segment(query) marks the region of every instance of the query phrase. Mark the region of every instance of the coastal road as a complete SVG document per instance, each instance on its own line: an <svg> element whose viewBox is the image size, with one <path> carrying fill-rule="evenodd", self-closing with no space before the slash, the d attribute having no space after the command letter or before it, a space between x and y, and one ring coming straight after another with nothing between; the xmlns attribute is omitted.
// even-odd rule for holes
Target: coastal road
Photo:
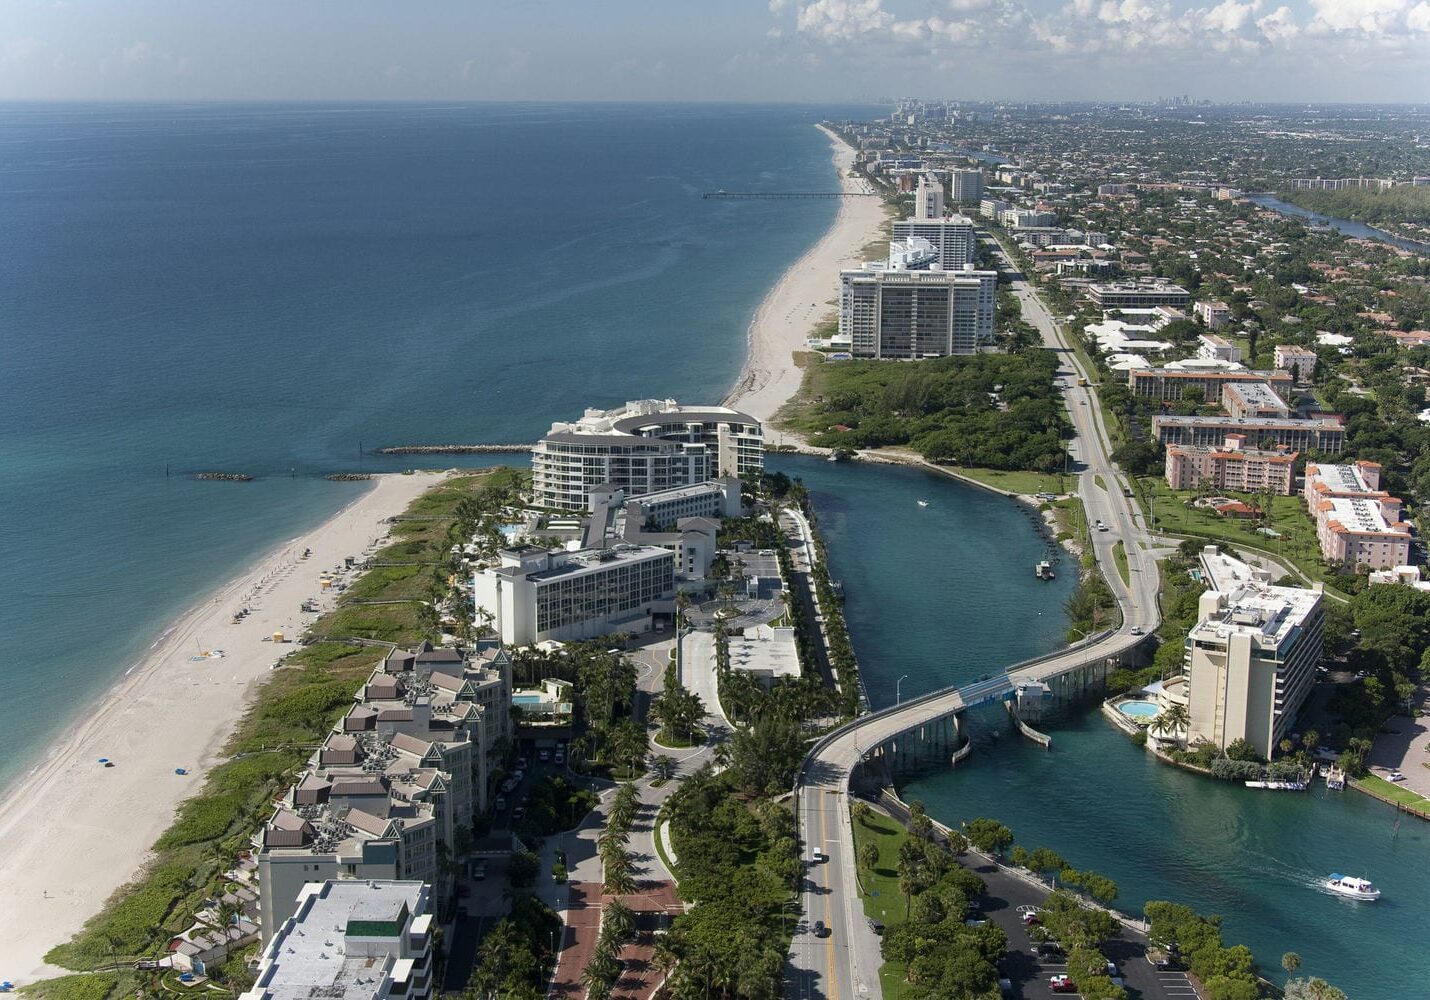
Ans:
<svg viewBox="0 0 1430 1000"><path fill-rule="evenodd" d="M844 1000L882 997L877 971L882 963L879 940L862 915L847 798L851 773L869 750L978 702L1004 697L1018 683L1047 678L1131 651L1160 623L1157 599L1159 580L1153 540L1127 497L1129 484L1110 459L1110 444L1095 391L1056 322L1020 274L1011 287L1022 303L1025 318L1039 330L1046 346L1061 353L1063 395L1076 435L1069 448L1078 462L1078 494L1090 523L1102 522L1106 530L1091 529L1092 550L1122 613L1121 625L1057 652L1017 665L960 689L944 689L865 716L825 736L812 748L796 780L795 794L806 861L817 846L829 857L827 862L809 865L801 897L804 915L791 944L786 995L804 1000ZM1127 561L1127 577L1124 581L1116 554L1119 543ZM816 937L813 928L817 920L830 929L829 937Z"/></svg>

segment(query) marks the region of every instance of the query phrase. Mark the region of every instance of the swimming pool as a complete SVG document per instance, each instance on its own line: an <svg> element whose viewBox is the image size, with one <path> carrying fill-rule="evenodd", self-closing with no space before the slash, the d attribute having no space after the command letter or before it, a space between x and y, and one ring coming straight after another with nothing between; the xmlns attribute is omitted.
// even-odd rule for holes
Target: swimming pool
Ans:
<svg viewBox="0 0 1430 1000"><path fill-rule="evenodd" d="M521 706L537 706L547 702L548 700L545 695L534 693L516 693L512 695L512 703Z"/></svg>
<svg viewBox="0 0 1430 1000"><path fill-rule="evenodd" d="M1149 720L1160 714L1160 709L1157 703L1149 701L1139 701L1122 702L1118 708L1122 713L1132 718L1140 720Z"/></svg>

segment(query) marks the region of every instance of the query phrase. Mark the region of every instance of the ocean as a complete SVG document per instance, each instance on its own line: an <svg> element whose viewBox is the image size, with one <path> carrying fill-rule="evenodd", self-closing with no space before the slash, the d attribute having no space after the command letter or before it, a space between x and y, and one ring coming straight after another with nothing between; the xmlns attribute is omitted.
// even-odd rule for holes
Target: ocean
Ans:
<svg viewBox="0 0 1430 1000"><path fill-rule="evenodd" d="M646 395L715 402L730 388L743 362L747 325L764 292L833 222L835 201L702 201L703 190L820 190L837 186L827 140L811 126L827 116L868 115L867 107L682 105L24 105L0 105L0 373L0 488L5 566L0 628L10 654L0 661L0 694L8 751L0 760L0 786L24 773L192 602L275 546L328 517L361 487L321 478L340 471L399 469L423 460L374 457L372 448L399 443L532 441L553 421ZM194 481L199 470L251 474L252 483Z"/></svg>

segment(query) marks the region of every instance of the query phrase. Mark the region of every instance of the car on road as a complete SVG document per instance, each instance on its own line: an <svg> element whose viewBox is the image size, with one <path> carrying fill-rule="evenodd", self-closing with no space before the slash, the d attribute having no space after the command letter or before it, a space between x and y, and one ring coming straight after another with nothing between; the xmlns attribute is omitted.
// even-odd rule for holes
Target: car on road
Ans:
<svg viewBox="0 0 1430 1000"><path fill-rule="evenodd" d="M473 865L472 872L472 878L477 881L485 880L487 873L487 862L484 860L479 860Z"/></svg>
<svg viewBox="0 0 1430 1000"><path fill-rule="evenodd" d="M561 750L557 750L554 755L554 763L559 766L564 765L565 763L565 752Z"/></svg>
<svg viewBox="0 0 1430 1000"><path fill-rule="evenodd" d="M1398 782L1405 781L1406 779L1404 774L1398 770L1393 770L1388 776L1388 780L1392 782Z"/></svg>
<svg viewBox="0 0 1430 1000"><path fill-rule="evenodd" d="M155 970L160 968L160 963L156 960L139 960L134 963L133 967L135 971L140 971Z"/></svg>
<svg viewBox="0 0 1430 1000"><path fill-rule="evenodd" d="M1109 530L1108 526L1101 520L1097 520L1095 523L1095 527L1097 531L1101 532L1105 532Z"/></svg>
<svg viewBox="0 0 1430 1000"><path fill-rule="evenodd" d="M1049 982L1049 986L1052 992L1062 994L1068 994L1077 992L1076 984L1070 977L1064 974L1058 974L1050 977Z"/></svg>
<svg viewBox="0 0 1430 1000"><path fill-rule="evenodd" d="M550 751L543 749L538 752L538 760L542 762L546 762L550 760Z"/></svg>
<svg viewBox="0 0 1430 1000"><path fill-rule="evenodd" d="M826 926L822 920L817 920L814 925L813 932L815 936L821 938L828 937L831 933L830 929Z"/></svg>
<svg viewBox="0 0 1430 1000"><path fill-rule="evenodd" d="M498 812L506 810L507 802L504 796L500 795L495 798L495 808Z"/></svg>
<svg viewBox="0 0 1430 1000"><path fill-rule="evenodd" d="M1144 634L1144 630L1139 626L1135 626L1130 630L1130 634L1134 636L1140 636Z"/></svg>
<svg viewBox="0 0 1430 1000"><path fill-rule="evenodd" d="M816 847L811 852L811 863L816 864L824 863L828 861L828 855L820 848Z"/></svg>
<svg viewBox="0 0 1430 1000"><path fill-rule="evenodd" d="M523 819L526 813L525 805L519 805L512 811L512 818L513 822L518 822Z"/></svg>
<svg viewBox="0 0 1430 1000"><path fill-rule="evenodd" d="M1031 928L1035 926L1039 926L1041 923L1040 915L1036 912L1031 912L1022 914L1021 919L1025 928Z"/></svg>

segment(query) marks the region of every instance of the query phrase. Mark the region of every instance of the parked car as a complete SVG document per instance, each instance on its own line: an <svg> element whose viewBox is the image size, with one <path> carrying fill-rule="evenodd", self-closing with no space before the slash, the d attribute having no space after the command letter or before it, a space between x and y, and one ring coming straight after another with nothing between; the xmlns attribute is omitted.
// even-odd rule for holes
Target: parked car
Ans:
<svg viewBox="0 0 1430 1000"><path fill-rule="evenodd" d="M877 935L883 935L886 926L880 921L869 919L869 926L872 932Z"/></svg>
<svg viewBox="0 0 1430 1000"><path fill-rule="evenodd" d="M1064 994L1077 993L1076 985L1070 977L1064 974L1058 974L1050 977L1049 984L1051 991L1055 993Z"/></svg>
<svg viewBox="0 0 1430 1000"><path fill-rule="evenodd" d="M484 880L487 874L487 862L484 860L479 860L473 864L472 873L473 880L479 881Z"/></svg>
<svg viewBox="0 0 1430 1000"><path fill-rule="evenodd" d="M139 971L155 970L160 968L160 963L156 960L138 960L133 965L134 970Z"/></svg>
<svg viewBox="0 0 1430 1000"><path fill-rule="evenodd" d="M1065 957L1063 950L1058 942L1044 942L1037 945L1034 950L1036 955L1040 958L1045 959L1059 959Z"/></svg>
<svg viewBox="0 0 1430 1000"><path fill-rule="evenodd" d="M1392 782L1400 782L1406 780L1405 776L1400 770L1393 770L1388 776L1388 780Z"/></svg>
<svg viewBox="0 0 1430 1000"><path fill-rule="evenodd" d="M504 795L498 795L495 800L495 809L500 812L505 810L507 805L506 799Z"/></svg>
<svg viewBox="0 0 1430 1000"><path fill-rule="evenodd" d="M538 756L539 761L546 762L550 760L550 751L543 749L539 751Z"/></svg>
<svg viewBox="0 0 1430 1000"><path fill-rule="evenodd" d="M565 753L561 750L557 750L554 755L554 763L559 766L565 764Z"/></svg>
<svg viewBox="0 0 1430 1000"><path fill-rule="evenodd" d="M512 818L513 822L520 822L524 817L526 810L524 805L519 805L512 811Z"/></svg>

